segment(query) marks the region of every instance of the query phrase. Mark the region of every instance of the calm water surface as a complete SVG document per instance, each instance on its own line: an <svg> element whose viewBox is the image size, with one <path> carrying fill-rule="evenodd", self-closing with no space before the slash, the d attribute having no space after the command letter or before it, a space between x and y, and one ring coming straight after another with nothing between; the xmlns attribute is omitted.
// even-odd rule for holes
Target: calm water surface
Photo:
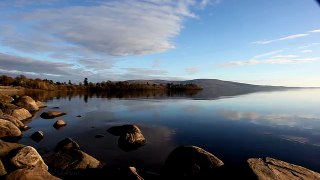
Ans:
<svg viewBox="0 0 320 180"><path fill-rule="evenodd" d="M181 97L177 98L161 96L156 98L149 97L127 98L105 98L94 96L87 96L73 95L56 97L46 101L48 107L39 111L29 124L32 128L24 133L24 137L20 141L20 143L31 145L37 148L42 153L49 153L59 141L67 137L75 139L84 151L110 166L135 166L141 169L153 171L158 171L168 155L174 148L180 145L194 145L204 148L217 156L229 166L235 166L246 162L247 158L268 156L304 166L320 172L320 89L310 89L308 90L296 90L272 92L262 92L210 100L196 100L189 97ZM117 137L109 134L106 130L110 127L129 123L139 125L147 141L146 145L134 151L126 152L117 147ZM66 112L67 115L51 120L42 119L38 116L44 111L55 110ZM37 143L28 138L34 131L43 130L46 138ZM63 119L68 125L58 130L52 127L53 123L58 119ZM93 138L98 134L103 134L103 138ZM57 106L61 109L51 109ZM83 117L75 117L79 114Z"/></svg>

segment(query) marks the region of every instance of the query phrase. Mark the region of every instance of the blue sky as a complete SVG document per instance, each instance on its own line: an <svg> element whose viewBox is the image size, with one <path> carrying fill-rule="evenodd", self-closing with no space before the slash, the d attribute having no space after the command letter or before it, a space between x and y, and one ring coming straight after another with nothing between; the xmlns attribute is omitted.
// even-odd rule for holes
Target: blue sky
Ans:
<svg viewBox="0 0 320 180"><path fill-rule="evenodd" d="M0 5L0 74L14 75L24 74L32 78L37 77L51 79L58 81L82 81L85 76L91 81L139 79L156 79L179 80L204 78L209 79L218 79L265 85L306 86L320 86L320 7L315 0L244 0L240 1L232 0L179 0L175 1L165 0L137 0L109 1L97 0L93 1L61 0L1 0Z"/></svg>

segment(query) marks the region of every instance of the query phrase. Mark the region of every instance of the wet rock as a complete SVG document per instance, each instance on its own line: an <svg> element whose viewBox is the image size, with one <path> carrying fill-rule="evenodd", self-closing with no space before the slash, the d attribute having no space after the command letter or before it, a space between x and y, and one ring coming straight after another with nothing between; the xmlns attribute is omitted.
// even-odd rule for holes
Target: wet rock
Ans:
<svg viewBox="0 0 320 180"><path fill-rule="evenodd" d="M16 143L5 142L5 141L0 140L0 158L4 157L8 154L13 150L19 149L20 148L25 147L24 145Z"/></svg>
<svg viewBox="0 0 320 180"><path fill-rule="evenodd" d="M166 177L177 177L184 178L197 175L198 174L203 174L223 165L225 164L219 159L217 157L201 148L194 146L180 146L172 151L167 158L164 165L162 174Z"/></svg>
<svg viewBox="0 0 320 180"><path fill-rule="evenodd" d="M36 167L41 169L48 170L48 167L44 162L42 158L39 154L34 148L30 146L26 146L21 149L12 157L10 161L12 165L18 169L31 168L32 168Z"/></svg>
<svg viewBox="0 0 320 180"><path fill-rule="evenodd" d="M0 119L0 138L9 137L19 137L21 136L21 132L20 129L11 122L3 119Z"/></svg>
<svg viewBox="0 0 320 180"><path fill-rule="evenodd" d="M0 161L0 177L6 175L7 173L7 172L1 160Z"/></svg>
<svg viewBox="0 0 320 180"><path fill-rule="evenodd" d="M126 168L122 168L120 169L121 177L118 177L122 179L135 180L143 180L143 179L137 172L137 171L135 167L128 167Z"/></svg>
<svg viewBox="0 0 320 180"><path fill-rule="evenodd" d="M50 119L61 116L66 115L66 113L62 112L53 111L49 111L47 112L43 112L40 116L41 118L46 119Z"/></svg>
<svg viewBox="0 0 320 180"><path fill-rule="evenodd" d="M31 113L27 110L23 108L18 108L13 110L12 109L11 116L12 116L18 119L19 120L24 120L32 117Z"/></svg>
<svg viewBox="0 0 320 180"><path fill-rule="evenodd" d="M51 167L64 170L86 169L91 168L98 168L102 167L101 163L98 160L84 152L80 150L80 146L73 140L70 138L66 138L58 143L55 148L55 153L45 158L45 162Z"/></svg>
<svg viewBox="0 0 320 180"><path fill-rule="evenodd" d="M51 167L58 168L56 169L69 170L81 169L94 168L100 168L101 164L98 160L82 151L77 149L72 149L68 150L63 150L59 151L52 155L46 158L45 157L45 162Z"/></svg>
<svg viewBox="0 0 320 180"><path fill-rule="evenodd" d="M58 128L68 125L62 120L58 120L54 123L53 127Z"/></svg>
<svg viewBox="0 0 320 180"><path fill-rule="evenodd" d="M59 142L56 146L54 150L56 152L60 151L65 150L77 149L80 150L80 147L77 142L76 143L73 139L69 138L67 138Z"/></svg>
<svg viewBox="0 0 320 180"><path fill-rule="evenodd" d="M135 125L124 125L122 126L117 126L109 128L107 131L114 135L119 136L118 143L119 148L120 148L125 151L129 151L134 150L146 144L146 140L143 135L140 129Z"/></svg>
<svg viewBox="0 0 320 180"><path fill-rule="evenodd" d="M77 115L76 117L83 117L81 115Z"/></svg>
<svg viewBox="0 0 320 180"><path fill-rule="evenodd" d="M3 119L11 122L20 129L23 129L25 125L19 120L16 118L7 114L0 114L0 119Z"/></svg>
<svg viewBox="0 0 320 180"><path fill-rule="evenodd" d="M27 96L23 96L19 98L13 103L18 106L26 109L30 111L35 111L39 110L39 108L36 103L31 97Z"/></svg>
<svg viewBox="0 0 320 180"><path fill-rule="evenodd" d="M6 180L18 180L16 179L23 180L60 180L60 179L52 175L47 171L43 169L39 168L32 168L30 169L19 169L15 171L12 172L5 177Z"/></svg>
<svg viewBox="0 0 320 180"><path fill-rule="evenodd" d="M36 105L40 108L48 107L43 103L44 102L39 101L35 101Z"/></svg>
<svg viewBox="0 0 320 180"><path fill-rule="evenodd" d="M320 174L303 167L285 162L283 161L267 157L265 158L252 158L247 161L249 165L249 166L255 175L256 175L257 179L262 180L277 179L281 180L290 179L320 179Z"/></svg>
<svg viewBox="0 0 320 180"><path fill-rule="evenodd" d="M99 134L94 136L96 138L101 138L105 136L103 135Z"/></svg>
<svg viewBox="0 0 320 180"><path fill-rule="evenodd" d="M11 97L7 95L0 93L0 101L4 103L11 103L14 99Z"/></svg>
<svg viewBox="0 0 320 180"><path fill-rule="evenodd" d="M30 136L31 139L37 142L39 142L44 138L44 134L43 131L38 131L34 133Z"/></svg>

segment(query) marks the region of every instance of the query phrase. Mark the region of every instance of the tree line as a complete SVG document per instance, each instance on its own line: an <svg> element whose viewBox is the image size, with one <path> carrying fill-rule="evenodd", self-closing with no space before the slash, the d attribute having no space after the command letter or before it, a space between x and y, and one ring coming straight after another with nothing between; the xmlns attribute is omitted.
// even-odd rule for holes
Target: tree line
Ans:
<svg viewBox="0 0 320 180"><path fill-rule="evenodd" d="M102 91L110 91L108 92L117 91L128 91L128 90L132 91L153 90L173 90L177 91L194 90L201 90L202 88L195 84L190 83L186 84L178 83L179 84L169 83L160 83L140 82L118 81L105 81L99 82L93 83L95 82L89 82L88 78L84 78L83 82L78 83L74 83L70 80L67 82L58 82L60 81L54 82L53 80L43 79L36 78L36 79L27 78L27 77L23 75L19 75L15 78L1 74L0 79L0 85L4 86L8 86L21 87L29 89L52 90L79 90Z"/></svg>

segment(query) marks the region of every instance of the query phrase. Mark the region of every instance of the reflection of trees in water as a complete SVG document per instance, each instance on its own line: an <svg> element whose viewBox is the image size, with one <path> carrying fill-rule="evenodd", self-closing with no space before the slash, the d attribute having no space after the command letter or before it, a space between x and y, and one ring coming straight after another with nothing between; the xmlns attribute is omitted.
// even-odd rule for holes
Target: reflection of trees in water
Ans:
<svg viewBox="0 0 320 180"><path fill-rule="evenodd" d="M87 103L89 98L95 97L100 98L109 98L107 99L116 98L155 98L178 97L191 97L195 95L200 91L198 90L186 90L182 91L176 90L175 91L171 90L169 91L163 90L157 91L159 90L152 90L140 91L142 90L134 91L122 91L110 92L98 91L94 92L84 91L53 91L33 90L24 90L26 91L20 93L20 96L21 95L25 94L30 96L36 100L45 101L45 100L62 99L66 99L70 101L73 98L78 97L83 100Z"/></svg>

